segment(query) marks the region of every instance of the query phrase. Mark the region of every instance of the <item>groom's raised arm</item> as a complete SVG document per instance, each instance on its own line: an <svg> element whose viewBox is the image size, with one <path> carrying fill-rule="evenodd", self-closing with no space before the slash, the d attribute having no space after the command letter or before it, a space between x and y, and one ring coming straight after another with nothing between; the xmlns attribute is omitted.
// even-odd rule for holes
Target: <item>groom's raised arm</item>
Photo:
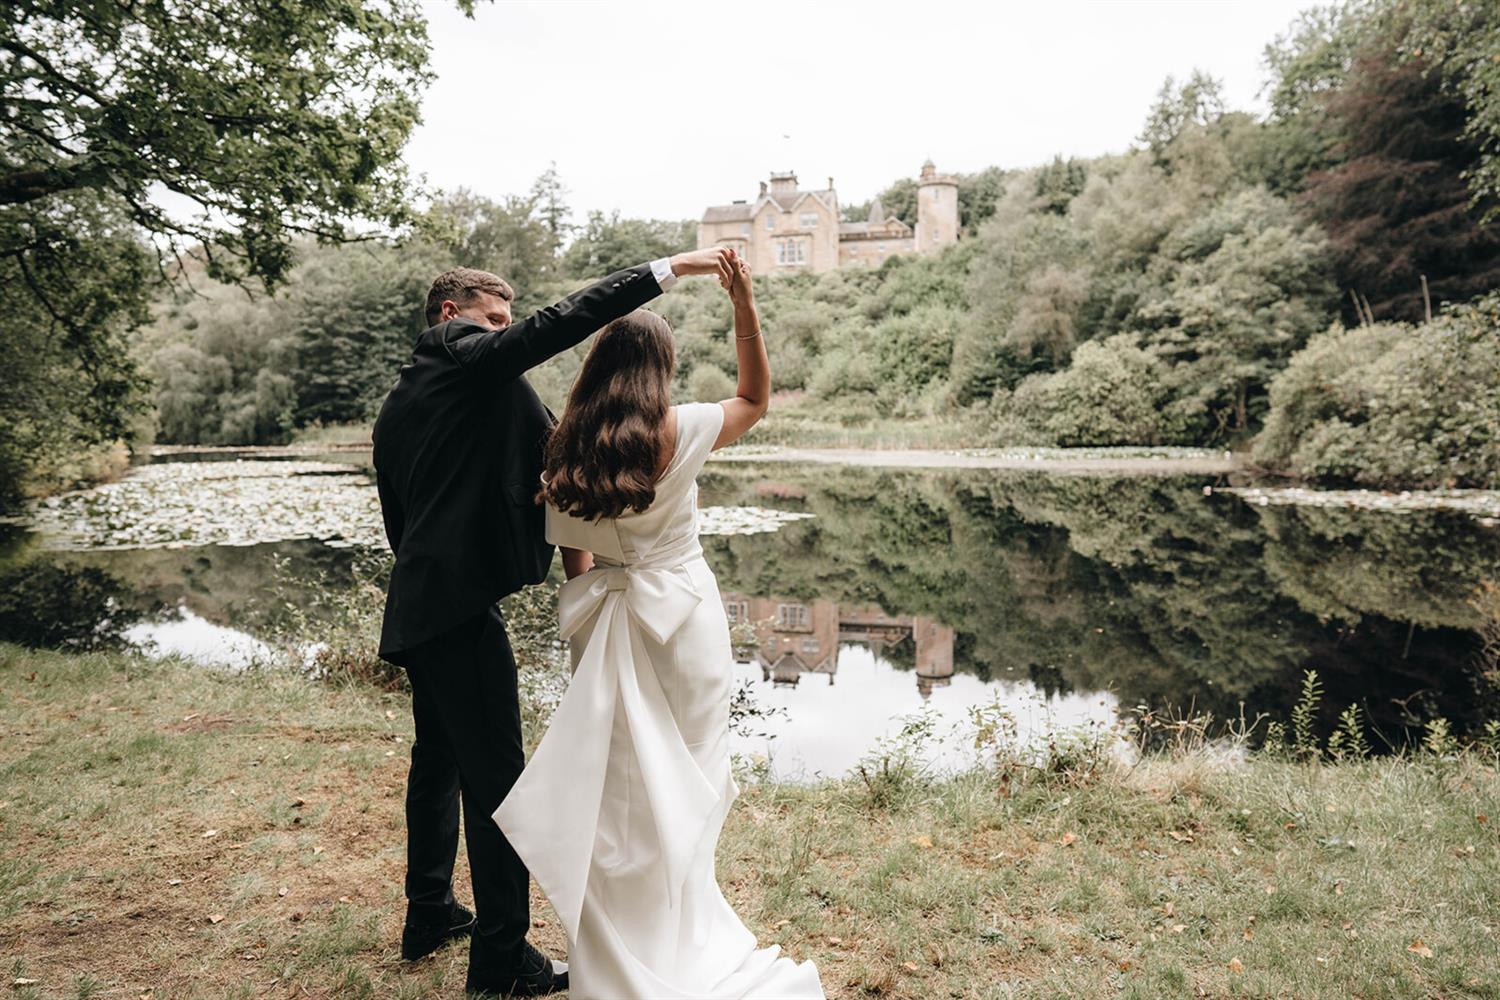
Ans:
<svg viewBox="0 0 1500 1000"><path fill-rule="evenodd" d="M504 329L471 334L448 344L457 362L467 370L496 380L507 381L577 344L609 322L638 308L674 285L678 277L695 274L717 274L727 281L732 274L733 251L723 248L713 248L675 255L619 271Z"/></svg>

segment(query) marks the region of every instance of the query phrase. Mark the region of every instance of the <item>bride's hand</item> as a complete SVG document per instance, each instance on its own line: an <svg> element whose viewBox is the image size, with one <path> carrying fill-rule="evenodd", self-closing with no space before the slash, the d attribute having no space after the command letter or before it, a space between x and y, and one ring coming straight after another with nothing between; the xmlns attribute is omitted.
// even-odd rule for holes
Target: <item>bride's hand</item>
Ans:
<svg viewBox="0 0 1500 1000"><path fill-rule="evenodd" d="M751 272L748 263L742 258L737 258L733 276L731 282L726 286L732 301L739 302L748 301L752 295Z"/></svg>

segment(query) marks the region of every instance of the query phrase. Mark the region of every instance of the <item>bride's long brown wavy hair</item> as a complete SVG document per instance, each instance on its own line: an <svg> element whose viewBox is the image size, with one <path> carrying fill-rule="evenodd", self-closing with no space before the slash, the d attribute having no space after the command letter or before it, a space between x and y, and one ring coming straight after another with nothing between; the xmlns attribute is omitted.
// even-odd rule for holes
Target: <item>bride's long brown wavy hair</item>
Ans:
<svg viewBox="0 0 1500 1000"><path fill-rule="evenodd" d="M544 455L545 483L537 498L579 518L617 517L627 509L643 512L655 498L656 471L663 448L675 356L671 327L663 317L642 308L610 323L597 335L572 388L563 415L547 440Z"/></svg>

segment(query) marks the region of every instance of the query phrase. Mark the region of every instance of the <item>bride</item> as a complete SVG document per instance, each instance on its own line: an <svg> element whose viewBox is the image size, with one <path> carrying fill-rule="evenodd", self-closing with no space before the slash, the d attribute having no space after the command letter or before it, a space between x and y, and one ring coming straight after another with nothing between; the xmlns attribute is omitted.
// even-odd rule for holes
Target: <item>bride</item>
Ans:
<svg viewBox="0 0 1500 1000"><path fill-rule="evenodd" d="M715 849L728 809L739 790L731 773L728 740L732 655L726 618L715 579L698 541L696 476L711 451L734 442L759 420L767 408L771 379L747 266L742 263L727 286L733 305L739 383L735 396L720 403L668 404L675 357L670 326L656 314L641 309L607 325L594 342L546 449L540 499L546 503L547 539L561 547L567 577L559 596L559 633L570 643L574 677L537 752L493 817L555 907L567 935L572 997L586 1000L824 997L815 966L779 956L779 945L758 950L754 935L730 908L715 879Z"/></svg>

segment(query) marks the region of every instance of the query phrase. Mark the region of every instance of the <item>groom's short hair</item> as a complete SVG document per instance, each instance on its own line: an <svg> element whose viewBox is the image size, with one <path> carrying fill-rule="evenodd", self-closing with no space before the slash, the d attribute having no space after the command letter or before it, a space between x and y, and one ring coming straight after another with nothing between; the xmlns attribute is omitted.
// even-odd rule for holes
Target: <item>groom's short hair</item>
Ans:
<svg viewBox="0 0 1500 1000"><path fill-rule="evenodd" d="M488 293L508 302L514 300L514 291L507 282L493 273L470 268L456 268L444 272L435 278L426 296L425 317L429 327L439 323L442 302L449 299L462 308L468 305L475 299L475 293Z"/></svg>

